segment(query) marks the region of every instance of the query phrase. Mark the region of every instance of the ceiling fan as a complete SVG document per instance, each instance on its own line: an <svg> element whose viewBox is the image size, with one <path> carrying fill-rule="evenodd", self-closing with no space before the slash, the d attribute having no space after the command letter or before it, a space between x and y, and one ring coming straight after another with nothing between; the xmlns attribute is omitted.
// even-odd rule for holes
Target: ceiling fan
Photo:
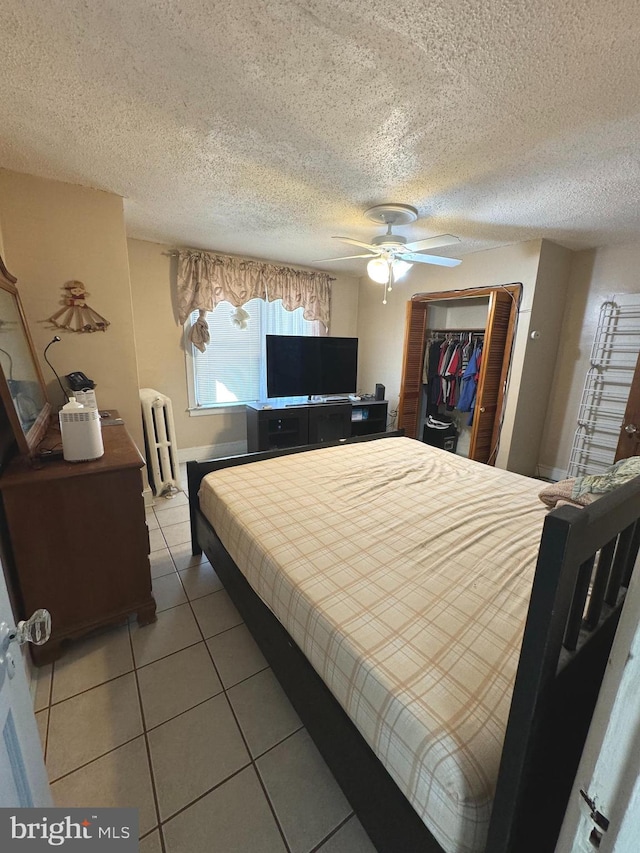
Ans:
<svg viewBox="0 0 640 853"><path fill-rule="evenodd" d="M455 244L460 242L459 238L447 234L408 243L405 237L392 232L393 226L407 224L415 221L418 217L418 212L414 207L403 204L381 204L368 209L364 215L373 222L387 226L386 233L373 238L372 243L367 243L347 237L333 237L339 240L366 249L368 254L354 255L336 258L324 259L316 263L359 258L370 258L366 271L372 279L385 285L385 293L383 301L386 305L386 292L392 288L392 283L406 273L413 263L423 263L449 267L455 267L462 262L458 259L425 254L424 250L433 249Z"/></svg>

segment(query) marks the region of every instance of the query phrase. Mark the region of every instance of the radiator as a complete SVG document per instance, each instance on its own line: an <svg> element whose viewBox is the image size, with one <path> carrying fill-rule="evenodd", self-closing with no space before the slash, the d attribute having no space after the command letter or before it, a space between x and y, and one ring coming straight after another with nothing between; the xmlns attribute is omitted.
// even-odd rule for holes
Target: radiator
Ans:
<svg viewBox="0 0 640 853"><path fill-rule="evenodd" d="M153 389L145 388L140 390L146 455L149 481L155 496L169 496L181 490L174 422L170 398Z"/></svg>

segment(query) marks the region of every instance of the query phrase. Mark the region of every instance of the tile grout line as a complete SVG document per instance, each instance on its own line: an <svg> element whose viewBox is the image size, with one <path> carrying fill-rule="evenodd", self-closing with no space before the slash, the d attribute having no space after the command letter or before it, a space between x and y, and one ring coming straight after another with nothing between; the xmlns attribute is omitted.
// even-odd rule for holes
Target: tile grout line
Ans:
<svg viewBox="0 0 640 853"><path fill-rule="evenodd" d="M254 758L239 721L234 708L221 677L210 649L207 642L208 639L212 639L211 637L205 638L204 633L197 618L196 614L193 608L191 599L188 599L188 603L197 626L202 636L206 648L210 658L223 689L224 695L237 726L248 753L251 765L252 766L264 795L269 808L271 812L286 849L287 853L292 853L291 848L288 842L278 817L276 813L275 808L270 797L257 765L257 760L265 755L273 749L281 744L298 732L305 729L303 724L293 732L290 733L267 750ZM333 834L340 829L344 822L344 821L335 828L313 849L316 850ZM209 560L210 565L215 573L215 568ZM240 624L246 625L244 618ZM234 627L239 627L237 626L233 626L226 631L231 630ZM223 589L216 592L226 591L223 586ZM210 790L201 796L206 796L206 793L212 792ZM267 667L260 671L270 668L268 664ZM173 561L173 555L171 555L172 559ZM212 636L218 636L217 634ZM189 806L185 806L186 809ZM215 788L210 789L214 790ZM169 548L168 543L167 546ZM194 804L192 803L188 805ZM175 559L174 564L175 566Z"/></svg>
<svg viewBox="0 0 640 853"><path fill-rule="evenodd" d="M159 612L163 612L188 604L201 637L198 641L140 666L137 665L134 651L131 624L127 622L133 669L63 699L53 704L53 682L55 671L55 662L52 666L51 682L49 686L49 702L46 707L47 719L45 742L48 746L48 735L52 708L70 699L129 674L134 673L137 694L142 724L157 822L157 826L148 831L143 838L148 838L157 828L160 843L163 853L167 850L163 829L163 825L227 782L232 778L252 766L287 852L292 853L270 797L257 765L257 761L305 728L303 724L257 756L253 756L228 693L232 689L270 668L269 664L228 687L224 684L212 653L207 642L240 626L232 626L206 638L193 608L193 602L226 590L220 589L192 599L188 596L174 557L168 545L165 546L187 599L186 601ZM249 762L221 781L163 821L160 815L158 796L148 737L148 732L223 694L247 752ZM137 671L195 646L201 642L204 644L220 684L221 690L199 703L148 729L145 717L138 675ZM54 781L58 781L140 737L139 733L134 737L64 774ZM352 811L348 816L329 832L309 853L315 853L353 817ZM182 572L195 567L186 565ZM207 558L207 562L215 573L214 567ZM163 530L159 525L160 532L165 542ZM170 547L178 547L186 542ZM171 576L169 574L157 577ZM245 625L244 619L240 624Z"/></svg>
<svg viewBox="0 0 640 853"><path fill-rule="evenodd" d="M105 757L118 749L131 743L139 738L144 734L141 732L136 735L98 755L66 772L54 779L50 780L50 784L55 784L71 775L77 771L85 768L96 761Z"/></svg>
<svg viewBox="0 0 640 853"><path fill-rule="evenodd" d="M204 644L223 689L224 696L231 713L246 749L250 764L258 780L258 782L263 791L268 807L270 810L285 847L286 853L292 853L291 849L288 843L282 826L266 790L261 777L255 760L230 698L225 687L214 659L197 619L196 615L192 607L192 612L195 620L202 635ZM240 623L244 625L244 620Z"/></svg>
<svg viewBox="0 0 640 853"><path fill-rule="evenodd" d="M45 730L45 742L43 748L43 760L45 764L45 771L46 769L46 764L49 741L49 732L51 721L51 714L53 691L55 668L55 661L52 661L51 666L51 673L49 687L48 703L46 707L47 715L47 720ZM47 779L48 777L48 771L47 773Z"/></svg>
<svg viewBox="0 0 640 853"><path fill-rule="evenodd" d="M206 640L205 645L218 675L220 682L223 686L223 691L246 747L251 760L251 764L258 779L259 783L280 833L287 852L288 853L293 853L285 835L284 830L276 813L275 808L258 767L257 760L263 757L299 732L306 731L305 727L302 723L299 727L290 733L259 755L254 757L248 744L232 703L228 695L227 689L223 683ZM350 814L327 834L317 845L313 847L309 853L316 853L328 839L338 832L354 814L352 809ZM262 672L269 668L273 671L267 660L267 666L257 672ZM252 675L238 683L242 683L258 673ZM194 611L193 615L197 623L197 618ZM244 618L241 624L246 625ZM202 631L198 622L198 628ZM229 690L236 686L232 685ZM215 567L211 564L214 571ZM232 630L231 628L226 630Z"/></svg>
<svg viewBox="0 0 640 853"><path fill-rule="evenodd" d="M63 698L52 703L49 707L51 709L57 707L65 702L69 701L107 684L109 684L134 672L134 665L132 668L106 679L105 680Z"/></svg>
<svg viewBox="0 0 640 853"><path fill-rule="evenodd" d="M43 747L43 759L46 767L46 762L48 746L49 732L49 728L51 716L51 705L46 710L47 716L47 720L45 728L45 741Z"/></svg>
<svg viewBox="0 0 640 853"><path fill-rule="evenodd" d="M152 665L155 661L138 668L135 663L130 626L128 626L130 647L134 664L134 669L92 687L75 695L76 697L105 684L133 673L134 675L143 728L142 732L76 767L50 781L54 784L125 746L144 736L157 821L157 825L146 833L145 837L158 828L161 841L164 845L164 837L161 829L163 825L227 782L236 775L249 767L253 768L270 810L273 816L288 853L291 853L290 849L257 765L257 761L266 755L299 732L305 729L303 725L285 735L282 739L254 757L251 752L227 691L245 682L259 673L271 668L268 666L225 688L206 640L202 639L186 648L192 648L200 643L204 644L221 686L220 692L213 695L172 717L148 729L146 722L139 683L136 670ZM148 732L158 728L166 723L223 694L227 702L239 732L247 751L248 761L240 768L163 820L160 815L155 778L148 739ZM323 843L343 825L348 818L330 832L319 844ZM186 649L181 649L157 660L163 660ZM64 699L54 705L58 705L69 699ZM50 708L44 709L50 712ZM310 852L316 851L317 847Z"/></svg>
<svg viewBox="0 0 640 853"><path fill-rule="evenodd" d="M228 696L218 669L208 646L206 638L191 604L191 599L187 602L198 630L201 636L201 640L208 655L222 689L216 696L223 695L228 705L247 753L249 763L242 766L231 775L203 793L199 797L188 803L181 809L168 817L161 825L162 826L206 796L246 768L253 765L252 755L245 737L237 719L231 703ZM287 853L291 853L288 846L282 837L284 841ZM279 824L276 819L276 824L282 836L283 835ZM176 719L187 711L185 710L172 719ZM209 697L205 702L215 697ZM158 818L160 821L160 815L158 810Z"/></svg>
<svg viewBox="0 0 640 853"><path fill-rule="evenodd" d="M159 805L155 776L146 726L144 710L135 661L134 650L130 627L128 628L129 640L132 659L134 666L134 675L143 731L146 752L155 810L159 837L162 853L166 853L166 849L161 824Z"/></svg>
<svg viewBox="0 0 640 853"><path fill-rule="evenodd" d="M333 837L355 816L355 812L351 810L351 813L345 818L321 840L316 846L311 849L308 853L321 853L321 848Z"/></svg>
<svg viewBox="0 0 640 853"><path fill-rule="evenodd" d="M210 659L223 690L222 691L239 733L245 746L250 763L266 797L267 804L273 816L276 826L281 837L287 853L292 853L279 820L276 814L270 799L267 795L250 748L236 714L208 644L204 634L190 600L189 599L188 603ZM244 620L240 623L244 625Z"/></svg>

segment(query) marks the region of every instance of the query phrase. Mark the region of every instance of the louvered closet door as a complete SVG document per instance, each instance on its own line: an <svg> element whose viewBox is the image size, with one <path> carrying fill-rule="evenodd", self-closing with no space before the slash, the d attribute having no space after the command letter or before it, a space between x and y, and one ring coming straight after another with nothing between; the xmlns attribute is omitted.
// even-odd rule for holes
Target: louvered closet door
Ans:
<svg viewBox="0 0 640 853"><path fill-rule="evenodd" d="M469 458L484 463L495 464L495 449L499 433L499 412L502 405L507 366L506 351L511 345L513 327L510 321L513 307L513 298L509 292L497 289L490 294L488 318L476 399L473 427L469 452Z"/></svg>
<svg viewBox="0 0 640 853"><path fill-rule="evenodd" d="M427 302L408 302L407 309L404 355L402 377L398 409L398 427L405 429L405 435L413 438L417 437L422 385L422 371L424 354L427 308Z"/></svg>

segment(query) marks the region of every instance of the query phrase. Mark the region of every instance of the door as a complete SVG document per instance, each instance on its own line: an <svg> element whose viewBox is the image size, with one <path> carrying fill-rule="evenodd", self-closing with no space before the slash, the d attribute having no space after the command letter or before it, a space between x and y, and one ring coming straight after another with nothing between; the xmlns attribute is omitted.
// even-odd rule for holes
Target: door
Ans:
<svg viewBox="0 0 640 853"><path fill-rule="evenodd" d="M640 454L640 356L639 356L630 388L629 395L614 459L614 462Z"/></svg>
<svg viewBox="0 0 640 853"><path fill-rule="evenodd" d="M15 621L9 600L3 570L0 564L0 795L0 807L46 807L52 805L52 801L32 702L19 643L9 638L15 633ZM29 620L25 634L29 632L30 627L39 633L38 625L46 631L46 627L36 621Z"/></svg>
<svg viewBox="0 0 640 853"><path fill-rule="evenodd" d="M398 408L398 425L410 437L417 437L422 387L422 374L429 302L482 297L490 297L481 369L479 378L469 458L489 464L494 464L500 430L503 400L517 315L517 299L521 285L515 284L494 288L476 288L465 291L442 292L416 297L408 303L405 331L405 343L401 384Z"/></svg>
<svg viewBox="0 0 640 853"><path fill-rule="evenodd" d="M407 307L402 376L398 407L398 428L404 429L407 436L413 438L417 437L422 387L422 371L424 355L426 324L428 301L409 301Z"/></svg>
<svg viewBox="0 0 640 853"><path fill-rule="evenodd" d="M499 435L500 418L513 329L511 318L513 299L509 292L502 290L494 290L490 296L488 317L473 418L473 427L469 452L469 458L479 462L493 464Z"/></svg>
<svg viewBox="0 0 640 853"><path fill-rule="evenodd" d="M639 850L640 826L640 699L638 688L640 676L640 580L636 571L629 586L585 745L555 853L629 853Z"/></svg>

